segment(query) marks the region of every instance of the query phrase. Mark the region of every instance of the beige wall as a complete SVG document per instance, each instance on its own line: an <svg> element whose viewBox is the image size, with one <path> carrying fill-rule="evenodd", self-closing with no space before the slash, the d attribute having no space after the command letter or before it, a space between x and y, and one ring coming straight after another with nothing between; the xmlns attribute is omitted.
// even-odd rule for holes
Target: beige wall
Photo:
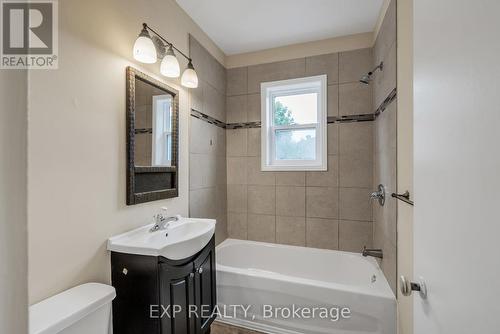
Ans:
<svg viewBox="0 0 500 334"><path fill-rule="evenodd" d="M234 238L360 252L364 246L372 247L372 210L368 198L372 186L373 150L373 122L328 124L328 172L260 172L260 128L227 130L228 236ZM294 59L286 61L229 69L227 81L227 123L260 121L260 82L288 79L321 74L328 74L328 116L339 116L372 113L372 87L359 84L359 78L370 70L372 65L372 49L359 50Z"/></svg>
<svg viewBox="0 0 500 334"><path fill-rule="evenodd" d="M233 68L275 62L292 59L347 51L371 47L373 43L373 33L364 33L353 35L333 38L291 45L275 48L246 53L226 56L226 68Z"/></svg>
<svg viewBox="0 0 500 334"><path fill-rule="evenodd" d="M0 212L0 333L11 333L22 334L27 333L27 309L28 305L27 288L27 179L26 171L27 153L27 72L22 70L0 70Z"/></svg>
<svg viewBox="0 0 500 334"><path fill-rule="evenodd" d="M110 283L109 255L106 249L106 240L110 236L150 222L152 215L162 206L167 206L172 214L188 215L188 151L189 93L175 81L167 82L180 90L180 174L178 198L127 207L125 203L126 144L125 121L125 67L131 65L156 76L159 72L159 64L144 66L133 61L131 54L133 44L144 21L159 31L184 52L188 52L188 33L192 34L217 58L223 62L224 55L178 6L174 0L137 1L132 0L88 1L67 0L59 3L60 18L59 37L59 69L52 71L31 71L30 91L29 162L28 174L29 178L29 272L30 304L75 285L90 281Z"/></svg>
<svg viewBox="0 0 500 334"><path fill-rule="evenodd" d="M398 0L398 120L398 191L403 192L407 189L413 197L413 0ZM413 207L401 202L398 205L398 275L404 275L409 279L413 278ZM405 334L413 334L413 297L406 297L401 295L398 288L399 317L400 333Z"/></svg>

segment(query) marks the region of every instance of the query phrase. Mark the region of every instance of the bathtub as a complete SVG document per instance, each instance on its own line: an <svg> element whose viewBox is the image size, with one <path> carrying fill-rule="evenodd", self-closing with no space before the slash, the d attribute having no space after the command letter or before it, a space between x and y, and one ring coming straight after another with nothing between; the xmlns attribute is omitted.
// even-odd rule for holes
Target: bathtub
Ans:
<svg viewBox="0 0 500 334"><path fill-rule="evenodd" d="M315 334L396 334L396 299L375 259L362 257L361 254L258 242L228 239L216 247L217 289L219 321L267 333L280 334L294 334L298 333ZM337 317L342 311L345 317Z"/></svg>

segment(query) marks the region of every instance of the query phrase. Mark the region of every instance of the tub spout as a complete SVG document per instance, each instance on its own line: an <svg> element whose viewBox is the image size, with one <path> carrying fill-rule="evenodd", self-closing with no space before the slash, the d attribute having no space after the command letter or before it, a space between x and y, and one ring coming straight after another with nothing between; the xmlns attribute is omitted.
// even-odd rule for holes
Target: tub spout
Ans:
<svg viewBox="0 0 500 334"><path fill-rule="evenodd" d="M364 246L362 254L364 257L369 256L370 256L382 259L383 257L383 253L382 249L368 249L365 247Z"/></svg>

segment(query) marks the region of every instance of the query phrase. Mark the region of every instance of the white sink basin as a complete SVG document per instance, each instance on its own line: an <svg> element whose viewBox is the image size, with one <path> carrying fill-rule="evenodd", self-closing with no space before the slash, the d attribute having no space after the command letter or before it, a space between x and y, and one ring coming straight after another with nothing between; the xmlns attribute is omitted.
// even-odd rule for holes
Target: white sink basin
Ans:
<svg viewBox="0 0 500 334"><path fill-rule="evenodd" d="M154 256L162 256L174 260L184 259L195 254L204 248L214 235L216 222L214 219L207 219L185 218L181 217L178 221L172 222L167 229L150 232L154 224L147 225L120 235L112 237L108 240L108 250L123 253Z"/></svg>

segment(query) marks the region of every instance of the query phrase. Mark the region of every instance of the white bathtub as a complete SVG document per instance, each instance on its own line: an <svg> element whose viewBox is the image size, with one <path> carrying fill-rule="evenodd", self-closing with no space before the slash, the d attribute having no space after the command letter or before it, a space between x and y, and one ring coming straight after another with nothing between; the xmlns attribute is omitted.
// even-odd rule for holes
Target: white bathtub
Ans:
<svg viewBox="0 0 500 334"><path fill-rule="evenodd" d="M372 258L363 258L361 254L257 242L228 239L216 247L217 279L217 294L219 311L222 315L219 321L269 333L280 334L302 333L311 334L327 333L332 334L396 334L396 303L394 295L376 261ZM311 316L314 307L317 312L327 309L332 312L346 307L350 309L350 316L335 321L335 316L326 318L324 313ZM275 311L275 307L283 307L293 312L293 308L307 307L310 313L299 313L299 316L288 316L288 311L269 313L269 306L264 317L263 305L271 305ZM243 305L250 308L246 315L241 308L231 305Z"/></svg>

